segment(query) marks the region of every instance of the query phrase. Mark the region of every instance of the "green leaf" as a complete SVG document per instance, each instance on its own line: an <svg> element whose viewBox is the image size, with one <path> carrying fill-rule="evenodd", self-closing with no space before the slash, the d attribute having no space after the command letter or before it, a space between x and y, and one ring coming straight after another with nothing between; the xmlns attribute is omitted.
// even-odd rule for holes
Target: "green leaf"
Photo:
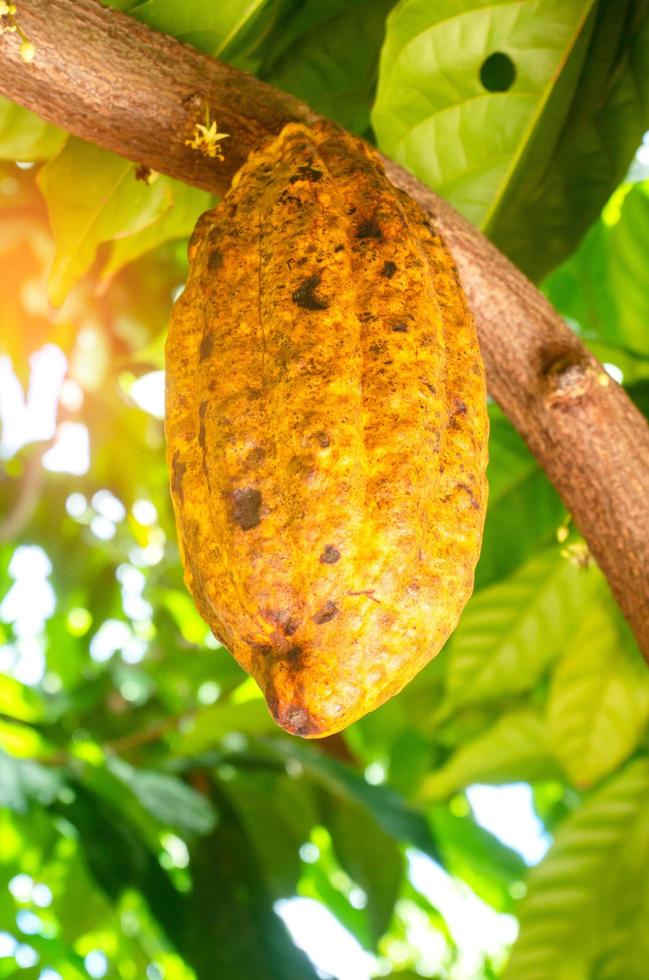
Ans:
<svg viewBox="0 0 649 980"><path fill-rule="evenodd" d="M135 168L132 163L83 141L71 138L61 152L43 168L37 179L46 200L56 245L56 252L49 279L50 300L56 305L60 304L69 290L88 270L101 243L138 232L157 219L171 205L168 183L161 178L150 186L135 178Z"/></svg>
<svg viewBox="0 0 649 980"><path fill-rule="evenodd" d="M578 569L561 556L557 546L533 558L510 578L482 590L473 596L447 649L447 695L439 710L442 717L461 706L530 689L567 644L581 616L589 609L594 585L600 578L598 569Z"/></svg>
<svg viewBox="0 0 649 980"><path fill-rule="evenodd" d="M115 757L107 759L109 770L129 788L145 809L161 823L192 833L205 834L212 830L216 821L216 814L209 800L176 777L156 771L135 768Z"/></svg>
<svg viewBox="0 0 649 980"><path fill-rule="evenodd" d="M351 130L361 133L368 129L370 112L377 74L379 53L385 30L385 17L395 0L328 0L327 4L318 0L305 0L290 18L282 21L264 51L264 61L260 70L261 77L270 83L306 101L311 108Z"/></svg>
<svg viewBox="0 0 649 980"><path fill-rule="evenodd" d="M274 911L243 825L229 801L214 790L214 801L220 813L218 825L212 833L196 842L190 851L193 888L186 901L182 950L198 977L248 978L256 980L316 980L316 973L304 954L293 946L285 927Z"/></svg>
<svg viewBox="0 0 649 980"><path fill-rule="evenodd" d="M30 111L0 96L0 159L6 160L33 161L47 159L59 151L67 139L68 134L46 122Z"/></svg>
<svg viewBox="0 0 649 980"><path fill-rule="evenodd" d="M89 870L99 885L115 903L127 888L137 888L145 897L153 914L172 942L178 944L181 935L182 917L181 898L153 854L123 810L119 809L77 783L74 787L74 799L65 804L64 815L76 828Z"/></svg>
<svg viewBox="0 0 649 980"><path fill-rule="evenodd" d="M272 742L273 750L285 759L299 762L306 774L313 778L335 796L360 805L369 812L379 827L396 841L409 842L438 861L439 852L423 815L408 807L402 798L389 787L370 784L352 769L333 759L315 751L293 740L289 743Z"/></svg>
<svg viewBox="0 0 649 980"><path fill-rule="evenodd" d="M502 980L546 980L550 977L571 979L594 976L589 966L619 937L620 913L636 912L646 901L646 882L649 869L646 863L646 849L638 851L638 826L647 827L646 815L649 802L649 763L645 757L630 764L583 803L559 828L554 844L545 859L529 874L527 894L520 906L520 933ZM618 973L619 980L641 980L647 973L644 959L641 973L636 974ZM633 882L638 879L644 883L639 894L633 891ZM639 939L647 925L644 920L635 939Z"/></svg>
<svg viewBox="0 0 649 980"><path fill-rule="evenodd" d="M607 937L606 950L593 972L593 980L645 980L649 958L649 931L646 926L649 919L649 821L640 819L631 830L618 855L622 885L616 897L615 910L615 922Z"/></svg>
<svg viewBox="0 0 649 980"><path fill-rule="evenodd" d="M184 0L183 4L174 0L148 0L130 11L133 16L155 30L172 35L206 53L229 61L237 50L237 41L267 4L269 0L221 0L217 4L200 0Z"/></svg>
<svg viewBox="0 0 649 980"><path fill-rule="evenodd" d="M588 787L616 769L636 747L644 734L649 716L649 674L607 590L603 587L598 592L569 649L558 664L553 675L548 704L548 728L550 744L557 758L574 784L579 787Z"/></svg>
<svg viewBox="0 0 649 980"><path fill-rule="evenodd" d="M490 229L490 237L521 268L537 282L573 251L615 187L622 181L645 130L649 127L649 6L645 0L599 0L594 12L592 33L578 79L574 73L566 85L561 78L553 93L552 102L531 142L525 163L513 181L496 222Z"/></svg>
<svg viewBox="0 0 649 980"><path fill-rule="evenodd" d="M429 816L434 833L440 844L445 866L448 872L461 878L483 899L499 911L509 913L513 912L512 886L520 884L527 874L527 867L523 859L518 853L501 842L488 831L477 824L471 815L457 816L448 807L437 806L430 809Z"/></svg>
<svg viewBox="0 0 649 980"><path fill-rule="evenodd" d="M647 7L628 0L545 0L536 4L474 0L433 5L424 0L402 0L388 19L387 37L381 60L378 94L373 119L381 147L480 226L529 275L538 279L570 252L625 171L649 121Z"/></svg>
<svg viewBox="0 0 649 980"><path fill-rule="evenodd" d="M235 778L222 781L222 789L234 806L247 835L273 899L294 896L300 875L301 865L299 849L309 838L312 829L319 820L313 797L312 787L302 777L290 778L285 771L251 771L239 769Z"/></svg>
<svg viewBox="0 0 649 980"><path fill-rule="evenodd" d="M417 799L434 801L445 799L474 782L499 784L523 779L529 781L557 776L558 770L548 743L548 736L543 718L539 711L531 708L524 708L505 713L486 732L460 746L442 767L428 776L423 782Z"/></svg>
<svg viewBox="0 0 649 980"><path fill-rule="evenodd" d="M581 332L588 338L649 357L649 276L645 261L649 246L649 180L634 185L624 184L610 200L601 218L588 234L575 254L549 277L543 288L557 310L565 316L577 321Z"/></svg>
<svg viewBox="0 0 649 980"><path fill-rule="evenodd" d="M565 508L557 492L514 428L498 409L492 406L490 412L489 464L488 468L489 500L480 559L476 571L475 589L480 589L510 574L542 547L552 543L556 530L565 516Z"/></svg>
<svg viewBox="0 0 649 980"><path fill-rule="evenodd" d="M548 0L538 5L478 0L431 5L427 0L401 0L388 19L386 40L381 59L379 85L373 121L382 149L456 206L476 225L486 229L493 223L514 175L522 163L529 143L547 107L559 74L565 69L575 51L580 63L585 55L579 42L593 7L593 0ZM487 60L499 52L515 70L511 85L496 79L490 91L480 78Z"/></svg>
<svg viewBox="0 0 649 980"><path fill-rule="evenodd" d="M0 751L0 808L5 807L22 814L27 811L31 803L36 803L42 806L48 806L56 799L63 783L62 774L58 770L41 765L32 760L14 758Z"/></svg>
<svg viewBox="0 0 649 980"><path fill-rule="evenodd" d="M331 836L335 852L342 867L354 882L363 889L367 897L366 914L370 930L371 943L373 948L388 927L399 893L404 871L403 857L395 840L377 825L376 820L368 820L366 809L356 803L345 802L336 798L326 797L324 803L324 822Z"/></svg>
<svg viewBox="0 0 649 980"><path fill-rule="evenodd" d="M164 181L169 189L172 204L160 217L147 227L129 236L112 241L110 245L109 257L102 271L102 279L109 280L127 264L136 260L146 253L169 241L189 236L193 230L199 216L211 207L213 200L213 195L170 178L158 178Z"/></svg>

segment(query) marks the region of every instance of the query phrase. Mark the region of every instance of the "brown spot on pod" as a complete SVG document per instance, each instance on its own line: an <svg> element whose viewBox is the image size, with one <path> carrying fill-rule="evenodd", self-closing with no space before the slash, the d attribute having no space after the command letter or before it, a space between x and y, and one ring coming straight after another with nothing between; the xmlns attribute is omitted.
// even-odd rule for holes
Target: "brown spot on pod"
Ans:
<svg viewBox="0 0 649 980"><path fill-rule="evenodd" d="M171 485L173 492L177 494L181 502L184 500L182 481L186 470L186 465L180 460L179 453L177 452L173 454L172 465Z"/></svg>
<svg viewBox="0 0 649 980"><path fill-rule="evenodd" d="M214 271L219 268L222 264L223 260L222 254L220 250L215 248L210 252L207 263L207 266L210 271Z"/></svg>
<svg viewBox="0 0 649 980"><path fill-rule="evenodd" d="M257 490L253 488L240 488L233 491L232 498L233 503L232 512L234 520L242 530L246 530L256 527L260 522L260 513L262 500L261 493Z"/></svg>
<svg viewBox="0 0 649 980"><path fill-rule="evenodd" d="M211 356L214 347L215 337L215 332L209 328L202 336L199 352L199 362L202 362Z"/></svg>
<svg viewBox="0 0 649 980"><path fill-rule="evenodd" d="M381 239L383 236L382 231L375 218L373 217L362 222L357 228L356 237L359 239Z"/></svg>
<svg viewBox="0 0 649 980"><path fill-rule="evenodd" d="M393 324L391 328L393 332L408 333L408 328L406 324L402 322L398 322Z"/></svg>
<svg viewBox="0 0 649 980"><path fill-rule="evenodd" d="M271 710L280 726L290 733L303 737L317 735L321 730L321 726L313 717L306 708L292 704L280 707L275 706L275 710Z"/></svg>
<svg viewBox="0 0 649 980"><path fill-rule="evenodd" d="M317 182L321 180L322 176L322 172L309 164L298 167L297 172L289 178L289 182L291 185L300 181Z"/></svg>
<svg viewBox="0 0 649 980"><path fill-rule="evenodd" d="M261 465L265 459L266 455L265 451L263 447L257 446L250 451L246 461L249 466L254 467Z"/></svg>
<svg viewBox="0 0 649 980"><path fill-rule="evenodd" d="M319 431L316 435L316 439L319 445L323 448L328 448L330 445L330 439L327 433L323 431Z"/></svg>
<svg viewBox="0 0 649 980"><path fill-rule="evenodd" d="M284 658L288 663L295 667L299 667L303 661L303 649L299 646L294 646L288 650Z"/></svg>
<svg viewBox="0 0 649 980"><path fill-rule="evenodd" d="M387 278L391 279L394 275L397 270L397 267L395 263L391 261L385 261L381 273L381 275Z"/></svg>
<svg viewBox="0 0 649 980"><path fill-rule="evenodd" d="M339 560L340 556L339 550L332 545L327 545L324 549L320 557L320 563L333 564Z"/></svg>
<svg viewBox="0 0 649 980"><path fill-rule="evenodd" d="M314 615L312 618L314 623L321 625L330 621L338 615L339 611L335 602L327 601Z"/></svg>
<svg viewBox="0 0 649 980"><path fill-rule="evenodd" d="M320 275L313 275L304 279L292 294L293 301L299 306L304 309L315 311L327 309L328 305L326 301L315 295L315 291L320 283Z"/></svg>

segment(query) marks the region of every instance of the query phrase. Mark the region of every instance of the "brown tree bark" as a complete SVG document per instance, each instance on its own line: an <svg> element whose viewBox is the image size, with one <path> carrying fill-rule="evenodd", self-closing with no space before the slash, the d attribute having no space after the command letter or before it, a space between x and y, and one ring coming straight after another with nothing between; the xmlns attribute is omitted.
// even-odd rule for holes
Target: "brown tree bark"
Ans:
<svg viewBox="0 0 649 980"><path fill-rule="evenodd" d="M649 426L620 389L530 282L453 209L394 163L385 161L390 179L420 202L446 240L454 256L477 323L491 393L520 432L558 490L603 571L646 656L649 660ZM313 121L317 116L299 101L100 4L95 0L19 0L17 20L37 49L32 64L21 62L15 33L0 37L0 93L82 138L193 185L222 194L253 145L278 132L288 120ZM222 131L229 133L223 163L209 159L184 145L196 122L203 122L206 106Z"/></svg>

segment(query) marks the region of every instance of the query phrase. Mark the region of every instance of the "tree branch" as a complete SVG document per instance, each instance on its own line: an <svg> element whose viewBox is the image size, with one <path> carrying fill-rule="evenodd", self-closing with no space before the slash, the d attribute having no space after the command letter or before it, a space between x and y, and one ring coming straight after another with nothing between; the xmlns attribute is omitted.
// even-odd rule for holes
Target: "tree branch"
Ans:
<svg viewBox="0 0 649 980"><path fill-rule="evenodd" d="M477 323L490 391L528 444L558 490L604 573L645 654L649 659L649 427L622 390L607 374L539 293L477 230L406 172L390 161L385 164L391 180L418 200L444 236L454 256ZM18 21L37 49L34 63L21 62L15 34L1 37L0 92L82 138L193 185L222 194L253 145L278 132L288 120L314 122L315 114L299 101L101 5L95 0L18 0ZM208 159L184 145L196 122L203 122L206 107L229 138L224 145L225 163Z"/></svg>

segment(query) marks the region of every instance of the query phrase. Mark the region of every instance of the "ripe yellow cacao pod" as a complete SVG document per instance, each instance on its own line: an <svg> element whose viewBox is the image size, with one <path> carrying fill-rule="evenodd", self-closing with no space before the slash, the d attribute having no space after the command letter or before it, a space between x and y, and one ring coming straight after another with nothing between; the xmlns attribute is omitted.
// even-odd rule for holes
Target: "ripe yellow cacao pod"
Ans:
<svg viewBox="0 0 649 980"><path fill-rule="evenodd" d="M207 624L261 686L273 715L284 729L307 738L336 732L395 695L439 650L454 627L472 588L486 505L487 422L484 373L473 324L450 255L416 203L387 182L375 152L327 123L313 128L291 123L269 144L250 155L223 201L200 219L190 243L189 281L174 308L166 352L168 463L186 584Z"/></svg>

